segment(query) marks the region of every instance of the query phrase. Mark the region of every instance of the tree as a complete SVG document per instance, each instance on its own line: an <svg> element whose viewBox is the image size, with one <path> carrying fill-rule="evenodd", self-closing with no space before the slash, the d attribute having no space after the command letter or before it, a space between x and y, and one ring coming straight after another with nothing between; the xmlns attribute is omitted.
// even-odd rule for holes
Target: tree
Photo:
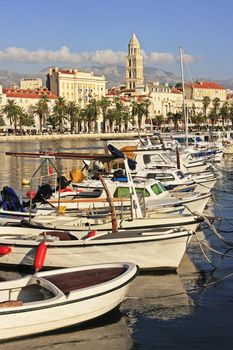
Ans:
<svg viewBox="0 0 233 350"><path fill-rule="evenodd" d="M110 123L109 124L109 128L111 133L113 132L113 127L114 123L117 118L116 116L117 114L116 108L111 108L107 110L106 117L106 122Z"/></svg>
<svg viewBox="0 0 233 350"><path fill-rule="evenodd" d="M6 115L7 119L9 119L11 125L14 124L14 133L16 134L17 127L18 115L18 107L19 107L14 100L7 99L7 103L1 110L2 113Z"/></svg>
<svg viewBox="0 0 233 350"><path fill-rule="evenodd" d="M23 133L22 129L24 125L25 126L32 126L34 124L34 120L33 116L29 114L20 106L18 106L18 120L20 131L21 136Z"/></svg>
<svg viewBox="0 0 233 350"><path fill-rule="evenodd" d="M209 106L211 101L209 97L208 96L204 96L206 97L203 97L202 104L203 102L203 110L206 118L207 120L207 114L208 106Z"/></svg>
<svg viewBox="0 0 233 350"><path fill-rule="evenodd" d="M217 116L216 112L214 108L212 109L211 110L208 116L209 121L210 119L212 129L213 129L216 122L218 118L218 114Z"/></svg>
<svg viewBox="0 0 233 350"><path fill-rule="evenodd" d="M175 112L177 113L173 113L169 114L168 119L172 121L174 125L174 129L177 131L178 130L179 122L179 121L183 119L183 115L181 113Z"/></svg>
<svg viewBox="0 0 233 350"><path fill-rule="evenodd" d="M220 100L219 98L215 98L212 102L213 108L212 108L208 117L210 119L212 128L213 128L215 124L218 119L218 111L220 104Z"/></svg>
<svg viewBox="0 0 233 350"><path fill-rule="evenodd" d="M84 118L87 122L88 128L88 132L93 131L93 124L95 125L94 128L96 132L97 130L97 124L99 109L99 105L97 100L95 99L91 99L89 103L83 110Z"/></svg>
<svg viewBox="0 0 233 350"><path fill-rule="evenodd" d="M63 133L64 129L64 120L68 119L67 118L66 111L66 106L65 99L62 97L58 97L55 102L55 103L53 107L53 116L57 121L58 126L59 124L59 132L62 133Z"/></svg>
<svg viewBox="0 0 233 350"><path fill-rule="evenodd" d="M66 108L66 112L69 117L71 130L71 133L73 133L75 126L76 122L80 121L81 111L80 107L73 101L69 101L67 104ZM78 126L78 130L80 130L80 126Z"/></svg>
<svg viewBox="0 0 233 350"><path fill-rule="evenodd" d="M122 123L124 123L124 125L127 129L128 127L128 123L131 119L130 113L129 112L129 108L125 105L123 103L118 96L114 99L115 109L115 120L116 124L118 127L118 131L121 132L122 127Z"/></svg>
<svg viewBox="0 0 233 350"><path fill-rule="evenodd" d="M33 110L34 115L38 115L39 119L39 132L42 133L42 126L45 121L46 117L47 118L49 111L48 102L49 100L47 95L43 95L37 103L32 107L32 112Z"/></svg>
<svg viewBox="0 0 233 350"><path fill-rule="evenodd" d="M158 128L159 129L160 129L162 124L163 124L164 120L164 116L161 114L157 115L155 115L154 118L155 124Z"/></svg>
<svg viewBox="0 0 233 350"><path fill-rule="evenodd" d="M99 105L100 109L102 112L103 117L103 121L102 132L105 133L106 131L106 116L108 108L111 106L111 101L106 97L102 96L101 100L99 101Z"/></svg>
<svg viewBox="0 0 233 350"><path fill-rule="evenodd" d="M147 120L149 113L148 109L150 104L150 102L148 99L141 102L133 101L132 100L131 107L131 111L133 119L136 115L137 117L138 128L139 132L141 131L142 121L144 115Z"/></svg>
<svg viewBox="0 0 233 350"><path fill-rule="evenodd" d="M226 101L221 107L219 113L220 118L221 116L222 122L222 129L224 130L225 125L225 121L228 119L229 111L228 103Z"/></svg>
<svg viewBox="0 0 233 350"><path fill-rule="evenodd" d="M233 102L232 102L229 107L228 113L228 117L232 124L232 129L233 127Z"/></svg>
<svg viewBox="0 0 233 350"><path fill-rule="evenodd" d="M202 115L204 114L200 112L197 114L195 114L191 116L191 120L193 124L197 125L198 130L200 130L201 124L203 124L205 121L206 120L205 115Z"/></svg>

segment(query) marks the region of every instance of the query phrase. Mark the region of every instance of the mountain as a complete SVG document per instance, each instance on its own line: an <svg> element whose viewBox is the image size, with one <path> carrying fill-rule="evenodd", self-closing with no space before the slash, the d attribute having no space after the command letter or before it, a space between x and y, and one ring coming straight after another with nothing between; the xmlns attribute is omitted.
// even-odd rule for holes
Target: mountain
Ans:
<svg viewBox="0 0 233 350"><path fill-rule="evenodd" d="M42 79L44 84L45 84L46 76L47 75L40 72L38 73L31 73L33 74L27 73L29 74L23 74L12 71L6 70L0 70L0 83L3 87L7 87L11 84L17 84L19 87L20 83L20 80L26 78L40 78Z"/></svg>
<svg viewBox="0 0 233 350"><path fill-rule="evenodd" d="M87 66L80 68L81 67L76 68L85 71L93 71L95 75L104 75L107 81L107 88L114 86L118 86L124 84L125 80L125 66L107 65L109 66ZM45 86L46 76L48 72L48 67L37 73L33 73L21 74L16 72L5 70L0 70L0 84L4 87L8 86L12 83L19 85L20 79L27 78L41 78ZM165 71L161 69L148 67L144 67L144 78L145 82L150 81L154 82L167 83L170 85L174 85L181 82L181 78L177 76L170 72ZM226 80L216 81L217 82L226 88L233 89L233 79ZM67 66L62 68L68 68ZM205 78L201 80L206 80Z"/></svg>

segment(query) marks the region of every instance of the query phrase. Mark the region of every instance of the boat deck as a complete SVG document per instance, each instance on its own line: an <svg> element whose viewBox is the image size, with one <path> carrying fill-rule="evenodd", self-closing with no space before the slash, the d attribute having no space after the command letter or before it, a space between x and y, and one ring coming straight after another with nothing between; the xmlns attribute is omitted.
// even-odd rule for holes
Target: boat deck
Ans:
<svg viewBox="0 0 233 350"><path fill-rule="evenodd" d="M83 288L87 288L98 284L103 283L116 278L121 275L126 271L126 267L116 267L112 268L106 268L94 269L82 271L77 271L55 275L43 277L46 281L47 280L56 286L66 295L67 295L72 291L78 290Z"/></svg>

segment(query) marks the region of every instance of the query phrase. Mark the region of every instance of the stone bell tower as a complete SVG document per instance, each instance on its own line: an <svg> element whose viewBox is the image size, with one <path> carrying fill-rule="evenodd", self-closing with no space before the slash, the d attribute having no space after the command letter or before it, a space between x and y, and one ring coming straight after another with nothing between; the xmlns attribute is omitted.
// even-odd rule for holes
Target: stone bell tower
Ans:
<svg viewBox="0 0 233 350"><path fill-rule="evenodd" d="M142 85L144 83L143 72L143 57L140 51L140 45L135 33L134 33L128 45L128 54L126 58L126 89L136 89L134 88L138 85Z"/></svg>

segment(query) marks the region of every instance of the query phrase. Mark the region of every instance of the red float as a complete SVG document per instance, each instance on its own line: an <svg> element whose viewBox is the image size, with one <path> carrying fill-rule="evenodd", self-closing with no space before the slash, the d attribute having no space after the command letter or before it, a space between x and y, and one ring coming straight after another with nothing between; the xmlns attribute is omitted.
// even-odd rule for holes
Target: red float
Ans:
<svg viewBox="0 0 233 350"><path fill-rule="evenodd" d="M92 230L94 231L90 231L87 236L87 238L90 238L95 236L97 232L95 231L97 230Z"/></svg>
<svg viewBox="0 0 233 350"><path fill-rule="evenodd" d="M47 249L45 242L41 242L38 247L36 253L34 263L34 268L36 272L37 272L42 269L45 260Z"/></svg>
<svg viewBox="0 0 233 350"><path fill-rule="evenodd" d="M30 189L32 190L27 191L26 195L28 199L29 197L29 199L32 198L33 200L34 196L35 198L36 192L34 189Z"/></svg>
<svg viewBox="0 0 233 350"><path fill-rule="evenodd" d="M12 250L13 249L8 246L0 246L0 257L2 255L6 255L10 253Z"/></svg>

